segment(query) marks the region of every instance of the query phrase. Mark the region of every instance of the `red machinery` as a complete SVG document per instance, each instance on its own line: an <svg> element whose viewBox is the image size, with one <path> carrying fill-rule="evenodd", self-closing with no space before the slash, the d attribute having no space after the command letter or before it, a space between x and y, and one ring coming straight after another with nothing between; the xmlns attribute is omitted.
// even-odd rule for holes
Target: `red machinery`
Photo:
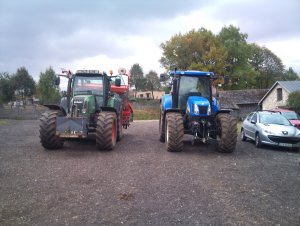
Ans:
<svg viewBox="0 0 300 226"><path fill-rule="evenodd" d="M122 122L123 128L127 129L127 128L133 120L133 107L129 99L130 77L126 72L126 68L120 68L118 71L118 75L113 75L112 71L110 71L111 77L110 75L111 81L111 92L117 93L122 99L123 107L122 112ZM116 86L115 83L115 79L120 77L121 81L121 86Z"/></svg>

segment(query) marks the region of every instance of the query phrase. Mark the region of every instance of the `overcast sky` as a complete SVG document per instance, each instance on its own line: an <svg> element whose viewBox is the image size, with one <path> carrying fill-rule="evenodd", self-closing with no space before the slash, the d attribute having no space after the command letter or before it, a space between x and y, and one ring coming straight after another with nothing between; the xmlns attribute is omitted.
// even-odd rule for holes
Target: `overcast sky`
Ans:
<svg viewBox="0 0 300 226"><path fill-rule="evenodd" d="M139 63L142 67L145 74L154 69L157 73L165 72L158 62L163 53L158 45L168 40L175 34L203 27L217 33L225 26L232 24L240 28L241 32L248 33L248 42L255 42L260 45L268 48L281 58L286 68L293 67L300 75L300 0L268 0L264 1L256 0L213 0L209 1L199 0L151 0L146 1L138 0L43 0L0 0L0 71L13 73L21 66L25 66L36 81L40 73L50 66L59 74L62 67L74 71L78 69L99 69L107 72L112 68L115 72L120 67L125 67L129 70L134 63Z"/></svg>

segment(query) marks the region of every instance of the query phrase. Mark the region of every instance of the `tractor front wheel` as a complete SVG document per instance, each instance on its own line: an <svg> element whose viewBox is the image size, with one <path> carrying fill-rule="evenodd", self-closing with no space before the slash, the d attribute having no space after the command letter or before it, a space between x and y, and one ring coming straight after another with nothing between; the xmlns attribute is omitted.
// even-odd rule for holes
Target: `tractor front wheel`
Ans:
<svg viewBox="0 0 300 226"><path fill-rule="evenodd" d="M217 151L225 153L229 153L233 152L236 146L237 140L237 121L234 117L229 114L225 113L221 113L217 115L216 119L218 131L218 133L217 140L218 138Z"/></svg>
<svg viewBox="0 0 300 226"><path fill-rule="evenodd" d="M63 139L56 135L56 119L59 113L60 112L54 111L45 111L47 112L43 113L40 119L40 131L39 129L40 135L40 141L42 145L45 149L51 150L58 149L63 147L64 139Z"/></svg>
<svg viewBox="0 0 300 226"><path fill-rule="evenodd" d="M117 139L117 118L116 113L112 112L108 112L102 111L104 112L100 112L98 118L97 122L96 135L96 145L99 150L111 150L115 147Z"/></svg>
<svg viewBox="0 0 300 226"><path fill-rule="evenodd" d="M172 152L179 152L183 150L183 139L184 135L183 118L181 114L176 112L166 113L165 128L165 137L166 147L167 151Z"/></svg>

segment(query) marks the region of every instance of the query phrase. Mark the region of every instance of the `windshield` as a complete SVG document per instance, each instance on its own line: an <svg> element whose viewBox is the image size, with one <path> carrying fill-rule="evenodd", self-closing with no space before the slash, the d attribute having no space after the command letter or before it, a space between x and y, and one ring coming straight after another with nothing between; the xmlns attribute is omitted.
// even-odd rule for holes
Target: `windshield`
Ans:
<svg viewBox="0 0 300 226"><path fill-rule="evenodd" d="M103 77L101 76L92 76L94 77L88 76L76 76L75 78L73 87L74 91L74 95L83 95L87 94L92 95L99 95L103 96Z"/></svg>
<svg viewBox="0 0 300 226"><path fill-rule="evenodd" d="M285 117L279 114L260 114L260 123L265 124L272 124L283 125L290 126L291 124Z"/></svg>
<svg viewBox="0 0 300 226"><path fill-rule="evenodd" d="M300 119L299 115L295 112L291 112L293 111L289 112L282 112L282 116L283 115L289 120L296 120Z"/></svg>
<svg viewBox="0 0 300 226"><path fill-rule="evenodd" d="M111 78L111 84L114 85L115 85L115 82L116 78L120 78L121 80L121 86L128 85L128 76L116 75L118 76L113 76L109 77Z"/></svg>
<svg viewBox="0 0 300 226"><path fill-rule="evenodd" d="M208 77L204 76L199 77L189 76L183 76L180 78L179 97L179 108L186 108L186 103L189 96L201 96L207 98L209 101L211 96L210 89L210 81Z"/></svg>

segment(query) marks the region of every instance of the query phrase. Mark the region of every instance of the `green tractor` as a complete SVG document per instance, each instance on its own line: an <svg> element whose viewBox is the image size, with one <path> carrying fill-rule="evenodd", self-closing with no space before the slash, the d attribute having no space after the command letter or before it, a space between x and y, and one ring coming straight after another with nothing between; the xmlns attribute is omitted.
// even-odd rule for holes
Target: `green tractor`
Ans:
<svg viewBox="0 0 300 226"><path fill-rule="evenodd" d="M112 150L115 146L117 141L121 140L122 136L122 101L118 94L111 93L110 88L110 78L105 72L101 72L97 70L78 70L74 75L69 71L63 71L63 74L58 76L55 82L58 86L60 83L60 76L65 76L68 80L67 95L61 99L60 105L44 105L50 109L41 115L40 122L40 140L43 147L50 150L62 148L66 139L79 138L86 139L90 133L95 134L96 141L96 145L99 150ZM117 79L114 82L116 86L121 86L121 81Z"/></svg>

